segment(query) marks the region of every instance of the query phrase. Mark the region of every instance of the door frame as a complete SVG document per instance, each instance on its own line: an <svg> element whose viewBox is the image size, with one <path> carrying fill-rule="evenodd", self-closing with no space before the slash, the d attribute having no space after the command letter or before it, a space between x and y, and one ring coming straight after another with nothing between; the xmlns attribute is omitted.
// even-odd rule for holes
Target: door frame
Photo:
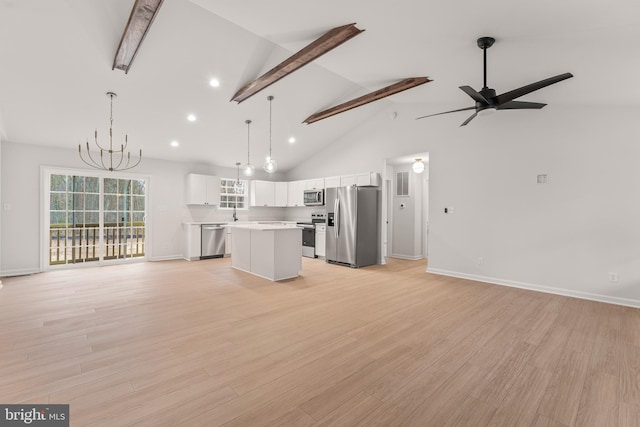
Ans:
<svg viewBox="0 0 640 427"><path fill-rule="evenodd" d="M151 227L152 219L150 213L151 199L150 195L152 182L150 175L125 172L112 172L99 170L70 168L42 165L40 169L40 232L40 272L62 269L83 268L139 262L148 262L151 258L152 238ZM47 226L49 222L47 218L50 209L49 190L50 183L48 177L53 174L99 177L101 181L105 178L134 179L146 181L145 207L145 256L122 259L113 259L107 260L103 259L93 262L86 263L68 264L53 266L49 264L49 243ZM103 190L101 183L100 221L101 225L104 211L102 206ZM100 245L103 245L101 234L100 239Z"/></svg>

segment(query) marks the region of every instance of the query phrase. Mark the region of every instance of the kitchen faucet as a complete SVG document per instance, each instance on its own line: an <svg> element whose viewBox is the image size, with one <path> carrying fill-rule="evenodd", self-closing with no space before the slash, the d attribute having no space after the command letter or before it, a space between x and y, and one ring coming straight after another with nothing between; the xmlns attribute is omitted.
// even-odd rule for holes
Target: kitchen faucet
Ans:
<svg viewBox="0 0 640 427"><path fill-rule="evenodd" d="M234 222L238 221L238 219L235 205L234 204L234 209L232 217Z"/></svg>

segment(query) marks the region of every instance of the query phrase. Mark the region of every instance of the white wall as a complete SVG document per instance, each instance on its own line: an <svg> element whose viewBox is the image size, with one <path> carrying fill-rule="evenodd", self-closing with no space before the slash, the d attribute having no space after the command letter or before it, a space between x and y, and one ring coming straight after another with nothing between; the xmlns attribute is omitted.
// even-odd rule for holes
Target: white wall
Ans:
<svg viewBox="0 0 640 427"><path fill-rule="evenodd" d="M72 168L80 170L87 170L78 157L77 151L72 149L60 149L27 144L19 144L3 141L1 145L1 186L2 206L9 205L10 209L3 212L0 229L2 258L0 275L27 274L40 271L40 227L41 195L40 166ZM184 176L188 173L199 173L230 177L236 177L236 169L203 164L194 164L143 158L142 163L130 172L150 177L149 199L150 203L149 214L151 246L146 248L152 260L174 259L183 257L184 239L182 223L188 221L231 221L232 210L220 210L216 207L186 207ZM283 218L282 209L262 208L252 208L247 211L239 211L240 220ZM265 179L259 172L255 179ZM283 178L280 174L272 179Z"/></svg>
<svg viewBox="0 0 640 427"><path fill-rule="evenodd" d="M392 188L393 194L391 194L393 211L392 224L393 230L392 235L391 256L400 258L411 259L418 259L423 258L422 243L422 175L416 174L411 170L411 165L394 166L392 177ZM397 196L397 172L408 172L409 182L408 188L409 192L408 196Z"/></svg>
<svg viewBox="0 0 640 427"><path fill-rule="evenodd" d="M385 159L425 151L430 153L429 271L625 304L640 306L640 136L640 107L607 106L595 108L550 105L539 111L502 111L492 116L477 118L466 127L458 126L467 117L462 113L417 120L413 119L432 110L410 105L403 107L395 121L388 110L341 138L288 174L290 179L349 173L355 170L379 170ZM550 184L536 185L536 174L548 173ZM617 283L608 282L610 271L620 275ZM455 206L455 214L444 215L445 206ZM480 256L484 261L481 266L476 262Z"/></svg>

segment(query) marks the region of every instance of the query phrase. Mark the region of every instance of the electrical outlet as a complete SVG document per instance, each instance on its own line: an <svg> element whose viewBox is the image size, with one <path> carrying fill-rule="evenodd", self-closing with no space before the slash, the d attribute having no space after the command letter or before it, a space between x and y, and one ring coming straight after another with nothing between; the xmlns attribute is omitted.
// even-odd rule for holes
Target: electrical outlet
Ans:
<svg viewBox="0 0 640 427"><path fill-rule="evenodd" d="M618 282L618 273L616 272L609 272L609 282L616 283L614 282Z"/></svg>
<svg viewBox="0 0 640 427"><path fill-rule="evenodd" d="M484 264L484 260L483 257L478 257L476 261L477 265L479 265L479 266Z"/></svg>

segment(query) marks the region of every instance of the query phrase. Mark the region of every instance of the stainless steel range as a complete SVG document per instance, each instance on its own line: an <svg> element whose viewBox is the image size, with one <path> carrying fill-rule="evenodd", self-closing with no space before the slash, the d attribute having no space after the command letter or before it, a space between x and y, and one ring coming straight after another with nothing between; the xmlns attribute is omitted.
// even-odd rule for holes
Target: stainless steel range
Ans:
<svg viewBox="0 0 640 427"><path fill-rule="evenodd" d="M311 222L302 221L304 222L297 222L297 226L302 228L302 256L313 258L317 257L315 250L316 243L315 238L315 228L317 224L326 222L326 212L316 212L311 214Z"/></svg>

